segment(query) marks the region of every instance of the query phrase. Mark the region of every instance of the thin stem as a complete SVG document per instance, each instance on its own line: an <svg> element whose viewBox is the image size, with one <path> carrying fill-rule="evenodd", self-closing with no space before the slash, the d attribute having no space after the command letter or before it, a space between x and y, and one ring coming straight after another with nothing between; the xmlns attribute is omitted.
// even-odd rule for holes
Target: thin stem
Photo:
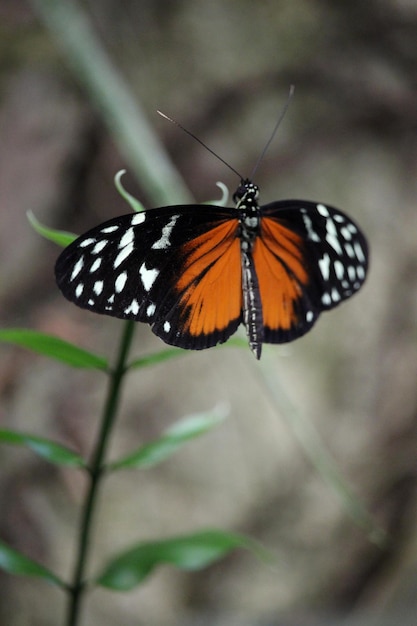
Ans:
<svg viewBox="0 0 417 626"><path fill-rule="evenodd" d="M275 370L267 358L263 358L261 366L257 371L261 378L274 403L280 410L281 415L288 425L314 467L326 482L335 490L345 509L358 526L362 527L368 535L369 540L382 548L386 546L388 538L385 531L377 523L356 495L339 470L336 462L325 446L318 432L311 421L304 418L303 414L292 403L275 374Z"/></svg>
<svg viewBox="0 0 417 626"><path fill-rule="evenodd" d="M107 126L131 168L136 174L148 196L155 204L160 205L191 202L192 198L180 175L173 165L160 141L150 125L145 112L122 76L120 69L114 66L113 62L106 52L82 3L75 0L31 0L31 4L39 17L52 34L58 47L63 53L76 78L80 82ZM123 3L119 3L122 12Z"/></svg>
<svg viewBox="0 0 417 626"><path fill-rule="evenodd" d="M106 451L108 446L111 432L115 420L120 397L121 388L126 369L128 354L131 345L134 329L134 323L129 321L125 325L116 364L110 375L109 387L106 401L103 412L100 429L89 469L90 482L83 508L81 519L77 555L72 582L70 586L70 595L66 622L67 626L75 626L79 623L80 609L85 590L84 576L90 545L93 517L103 470Z"/></svg>

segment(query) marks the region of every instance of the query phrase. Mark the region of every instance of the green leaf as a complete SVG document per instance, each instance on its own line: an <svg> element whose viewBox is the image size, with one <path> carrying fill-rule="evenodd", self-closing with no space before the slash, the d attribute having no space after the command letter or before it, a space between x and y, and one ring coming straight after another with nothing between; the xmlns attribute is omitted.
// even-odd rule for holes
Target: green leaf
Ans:
<svg viewBox="0 0 417 626"><path fill-rule="evenodd" d="M100 585L118 591L129 591L142 582L159 564L170 564L179 569L193 571L203 569L223 557L236 548L255 549L255 544L249 539L241 535L214 530L206 530L197 533L158 541L141 543L118 556L109 563L96 581Z"/></svg>
<svg viewBox="0 0 417 626"><path fill-rule="evenodd" d="M68 364L74 367L104 370L108 368L107 359L89 352L59 338L51 335L28 329L4 329L0 331L0 342L10 343L16 345L29 349L39 354L50 357Z"/></svg>
<svg viewBox="0 0 417 626"><path fill-rule="evenodd" d="M124 188L121 182L121 177L126 173L125 169L118 171L114 178L114 182L118 192L128 203L135 212L141 212L145 210L145 207Z"/></svg>
<svg viewBox="0 0 417 626"><path fill-rule="evenodd" d="M0 429L0 443L27 447L40 457L54 464L65 466L82 467L86 466L84 459L68 448L47 439L6 429Z"/></svg>
<svg viewBox="0 0 417 626"><path fill-rule="evenodd" d="M171 348L163 349L156 353L135 359L128 365L128 369L136 369L155 365L177 357L185 356L191 352L182 348L170 347ZM233 337L226 342L215 347L219 350L229 347L233 347L233 346L246 349L248 348L248 344L247 340L241 337Z"/></svg>
<svg viewBox="0 0 417 626"><path fill-rule="evenodd" d="M0 568L11 574L38 577L50 583L66 589L66 584L48 569L9 547L4 543L0 541Z"/></svg>
<svg viewBox="0 0 417 626"><path fill-rule="evenodd" d="M171 427L158 439L141 447L132 453L118 461L109 464L108 469L113 470L124 468L148 468L164 461L170 457L189 441L204 434L213 428L227 417L228 412L224 407L220 407L210 412L202 413L187 417L181 420Z"/></svg>
<svg viewBox="0 0 417 626"><path fill-rule="evenodd" d="M32 211L27 211L27 217L30 223L36 232L48 240L52 241L60 246L65 247L74 241L78 237L75 234L68 232L54 229L46 227L36 218Z"/></svg>
<svg viewBox="0 0 417 626"><path fill-rule="evenodd" d="M173 348L165 349L153 354L138 358L134 360L129 364L128 369L136 369L150 366L158 364L176 357L183 356L190 353L181 348Z"/></svg>

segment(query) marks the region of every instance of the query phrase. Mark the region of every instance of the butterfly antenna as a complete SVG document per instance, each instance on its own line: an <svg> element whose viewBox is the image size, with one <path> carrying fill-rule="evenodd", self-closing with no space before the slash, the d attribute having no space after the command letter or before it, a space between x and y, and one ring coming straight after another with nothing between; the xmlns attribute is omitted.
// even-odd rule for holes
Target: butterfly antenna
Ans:
<svg viewBox="0 0 417 626"><path fill-rule="evenodd" d="M215 152L210 148L201 140L191 132L176 121L165 114L158 110L157 109L157 113L162 117L169 121L178 127L195 140L205 148L209 152L225 165L233 172L242 180L244 180L240 173L236 170L228 163Z"/></svg>
<svg viewBox="0 0 417 626"><path fill-rule="evenodd" d="M267 151L276 134L277 131L288 109L290 103L294 94L295 86L291 84L289 91L287 99L283 108L280 114L272 132L266 144L257 160L250 177L250 180L253 180L255 174Z"/></svg>

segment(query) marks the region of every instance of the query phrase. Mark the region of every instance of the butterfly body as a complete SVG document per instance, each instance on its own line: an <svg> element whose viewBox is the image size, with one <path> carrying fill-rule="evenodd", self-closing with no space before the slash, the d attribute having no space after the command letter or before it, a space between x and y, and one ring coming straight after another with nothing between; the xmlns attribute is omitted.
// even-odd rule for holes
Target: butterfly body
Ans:
<svg viewBox="0 0 417 626"><path fill-rule="evenodd" d="M258 205L258 187L248 180L242 180L234 196L236 208L201 205L182 205L158 208L118 217L98 226L76 240L61 253L55 268L57 283L66 298L83 308L116 317L149 323L154 333L169 344L196 350L207 348L226 341L242 322L246 328L249 344L256 357L260 358L263 343L281 343L291 341L305 334L314 324L321 312L334 307L357 291L364 282L368 264L368 250L365 238L354 222L341 211L320 203L298 200L281 201L262 206Z"/></svg>

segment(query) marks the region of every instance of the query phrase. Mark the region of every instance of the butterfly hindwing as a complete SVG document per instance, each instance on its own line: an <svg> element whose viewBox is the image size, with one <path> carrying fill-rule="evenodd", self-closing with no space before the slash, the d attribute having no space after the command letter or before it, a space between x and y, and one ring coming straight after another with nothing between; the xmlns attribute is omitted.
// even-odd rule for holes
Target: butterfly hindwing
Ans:
<svg viewBox="0 0 417 626"><path fill-rule="evenodd" d="M258 278L263 319L263 341L267 343L282 343L294 340L307 332L317 319L318 313L313 306L307 288L310 279L308 266L306 262L306 253L303 238L279 221L263 216L261 224L261 233L255 243L253 253L255 267Z"/></svg>
<svg viewBox="0 0 417 626"><path fill-rule="evenodd" d="M150 323L154 333L168 343L190 349L202 349L224 341L236 330L241 320L241 289L239 240L237 236L238 221L235 209L212 206L183 205L159 208L115 218L98 226L79 238L63 251L57 262L55 271L58 285L67 298L83 308L121 318Z"/></svg>
<svg viewBox="0 0 417 626"><path fill-rule="evenodd" d="M366 240L354 222L342 212L327 205L299 200L275 202L261 207L262 217L261 233L254 247L255 264L259 279L264 321L264 342L276 343L290 341L306 333L313 325L322 311L333 308L357 291L365 280L368 262L368 252Z"/></svg>

